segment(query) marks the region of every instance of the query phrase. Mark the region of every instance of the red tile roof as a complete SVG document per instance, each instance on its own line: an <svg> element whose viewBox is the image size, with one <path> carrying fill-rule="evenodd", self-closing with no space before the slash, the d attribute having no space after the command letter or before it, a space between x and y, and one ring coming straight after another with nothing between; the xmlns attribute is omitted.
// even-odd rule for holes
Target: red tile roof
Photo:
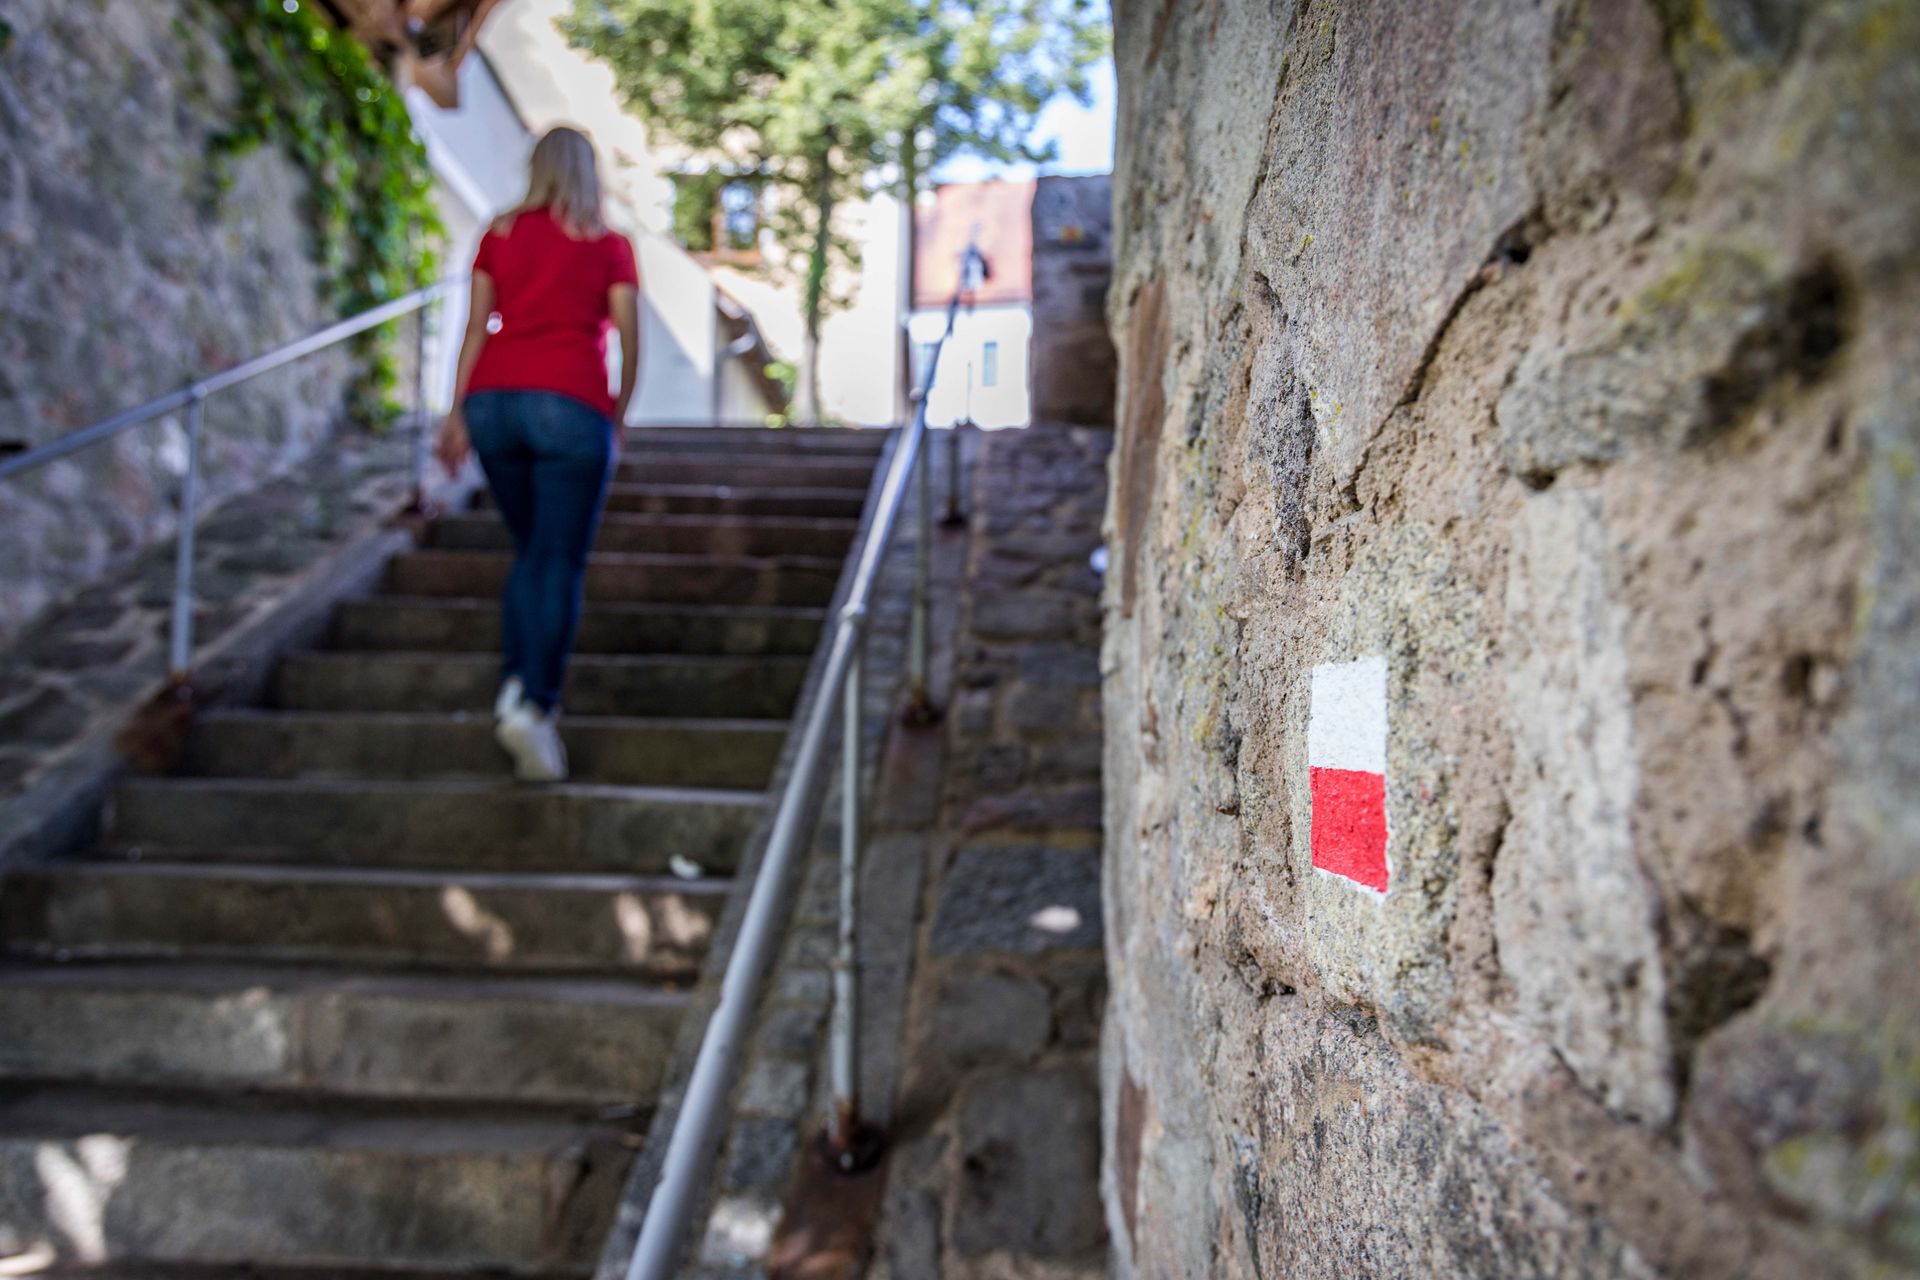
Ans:
<svg viewBox="0 0 1920 1280"><path fill-rule="evenodd" d="M936 188L932 208L922 207L917 214L915 308L945 306L959 283L959 259L971 237L988 261L989 277L974 299L980 303L1031 302L1032 290L1032 208L1034 181L996 181L944 184Z"/></svg>

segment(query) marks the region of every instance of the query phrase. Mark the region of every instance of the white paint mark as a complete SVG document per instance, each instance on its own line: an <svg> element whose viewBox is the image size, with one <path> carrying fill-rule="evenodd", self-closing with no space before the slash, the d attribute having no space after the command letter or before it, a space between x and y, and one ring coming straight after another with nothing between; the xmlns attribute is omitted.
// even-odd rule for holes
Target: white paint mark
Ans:
<svg viewBox="0 0 1920 1280"><path fill-rule="evenodd" d="M1307 741L1308 766L1386 774L1387 668L1385 656L1371 656L1348 662L1316 665L1311 675L1311 707Z"/></svg>

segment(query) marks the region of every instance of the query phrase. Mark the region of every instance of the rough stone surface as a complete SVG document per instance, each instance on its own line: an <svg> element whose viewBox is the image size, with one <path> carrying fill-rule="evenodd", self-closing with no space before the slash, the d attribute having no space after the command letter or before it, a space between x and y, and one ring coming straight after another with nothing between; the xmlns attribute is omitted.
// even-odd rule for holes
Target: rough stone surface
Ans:
<svg viewBox="0 0 1920 1280"><path fill-rule="evenodd" d="M36 446L311 331L331 317L306 212L305 177L273 147L230 160L223 193L209 153L212 139L231 124L237 89L204 0L119 0L82 6L57 0L20 0L7 6L11 37L0 50L0 442ZM185 454L185 421L177 415L4 484L6 538L0 546L0 639L113 562L172 533ZM202 499L212 505L296 464L333 430L350 367L337 351L214 398L207 406Z"/></svg>
<svg viewBox="0 0 1920 1280"><path fill-rule="evenodd" d="M929 1048L950 1066L961 1070L998 1057L1018 1058L1035 1056L1051 1039L1053 1022L1048 988L1034 980L998 970L948 972L940 981L928 1019Z"/></svg>
<svg viewBox="0 0 1920 1280"><path fill-rule="evenodd" d="M1886 1276L1920 1273L1920 1018L1920 643L1920 381L1920 13L1910 5L1565 0L1351 6L1324 0L1120 1L1115 10L1120 97L1111 316L1121 364L1104 640L1106 925L1113 993L1102 1050L1107 1218L1121 1276ZM1315 665L1386 659L1388 893L1375 896L1318 869L1306 733ZM1068 723L1070 688L1046 687L1003 715L1030 726ZM1006 553L982 563L988 581L1019 585L1028 565ZM1046 752L1033 751L1007 792L1032 786Z"/></svg>
<svg viewBox="0 0 1920 1280"><path fill-rule="evenodd" d="M1098 857L1084 852L1030 848L970 847L959 852L950 871L952 882L934 924L930 950L941 955L993 951L1034 952L1057 948L1098 947L1100 940Z"/></svg>
<svg viewBox="0 0 1920 1280"><path fill-rule="evenodd" d="M1117 359L1107 325L1105 303L1112 272L1112 184L1109 175L1088 176L1042 176L1036 180L1033 201L1032 305L1033 309L1032 416L1037 421L1109 426L1113 420Z"/></svg>
<svg viewBox="0 0 1920 1280"><path fill-rule="evenodd" d="M48 611L0 651L0 778L0 803L34 783L93 737L118 731L141 698L157 689L167 674L168 619L173 578L174 547L166 544L94 580L71 602ZM202 610L196 619L195 642L204 647L285 602L300 573L393 516L404 504L408 482L404 440L351 431L336 438L325 457L302 471L235 498L198 530L199 583L225 578L227 602L218 612ZM264 544L278 547L281 555L262 568L251 554Z"/></svg>
<svg viewBox="0 0 1920 1280"><path fill-rule="evenodd" d="M1091 1280L1106 1273L1107 1245L1098 1196L1099 1138L1096 1049L1105 994L1100 893L1098 706L1098 595L1087 559L1097 543L1109 431L1038 426L984 437L974 478L967 571L962 580L953 674L959 696L945 723L949 766L927 874L926 909L913 968L902 1081L880 1225L868 1274L888 1280ZM981 572L992 564L1019 565L1018 573ZM1044 614L1047 627L1007 624Z"/></svg>
<svg viewBox="0 0 1920 1280"><path fill-rule="evenodd" d="M960 1254L974 1256L1004 1251L1040 1258L1076 1258L1100 1247L1104 1233L1097 1197L1090 1194L1098 1175L1098 1103L1091 1074L1084 1067L983 1073L969 1082L955 1133L961 1176L952 1231L954 1247Z"/></svg>

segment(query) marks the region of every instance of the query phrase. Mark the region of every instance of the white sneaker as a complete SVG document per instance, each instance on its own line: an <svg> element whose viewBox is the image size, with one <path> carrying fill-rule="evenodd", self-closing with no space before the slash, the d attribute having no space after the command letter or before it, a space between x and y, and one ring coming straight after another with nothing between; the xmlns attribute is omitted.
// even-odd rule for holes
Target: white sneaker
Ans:
<svg viewBox="0 0 1920 1280"><path fill-rule="evenodd" d="M556 716L542 713L535 705L522 701L501 717L496 728L495 738L513 758L517 778L529 782L561 782L568 777L568 769L566 753L557 729Z"/></svg>
<svg viewBox="0 0 1920 1280"><path fill-rule="evenodd" d="M524 687L520 677L510 677L502 685L496 700L494 711L497 719L505 719L524 703Z"/></svg>

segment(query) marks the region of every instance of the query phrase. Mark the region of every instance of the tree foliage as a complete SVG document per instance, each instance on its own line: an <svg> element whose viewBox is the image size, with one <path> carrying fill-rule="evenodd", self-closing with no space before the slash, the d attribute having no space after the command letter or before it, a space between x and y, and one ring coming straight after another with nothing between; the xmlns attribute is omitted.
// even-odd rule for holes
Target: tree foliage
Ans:
<svg viewBox="0 0 1920 1280"><path fill-rule="evenodd" d="M663 135L703 155L719 173L743 175L783 188L775 230L790 252L807 263L804 307L808 344L800 373L799 413L817 410L817 342L831 264L844 251L831 232L835 206L886 185L910 194L942 160L968 152L1001 161L1047 162L1053 150L1028 143L1035 115L1062 92L1086 101L1088 69L1107 49L1105 13L1091 0L611 0L577 0L563 28L571 42L611 64L629 109Z"/></svg>

